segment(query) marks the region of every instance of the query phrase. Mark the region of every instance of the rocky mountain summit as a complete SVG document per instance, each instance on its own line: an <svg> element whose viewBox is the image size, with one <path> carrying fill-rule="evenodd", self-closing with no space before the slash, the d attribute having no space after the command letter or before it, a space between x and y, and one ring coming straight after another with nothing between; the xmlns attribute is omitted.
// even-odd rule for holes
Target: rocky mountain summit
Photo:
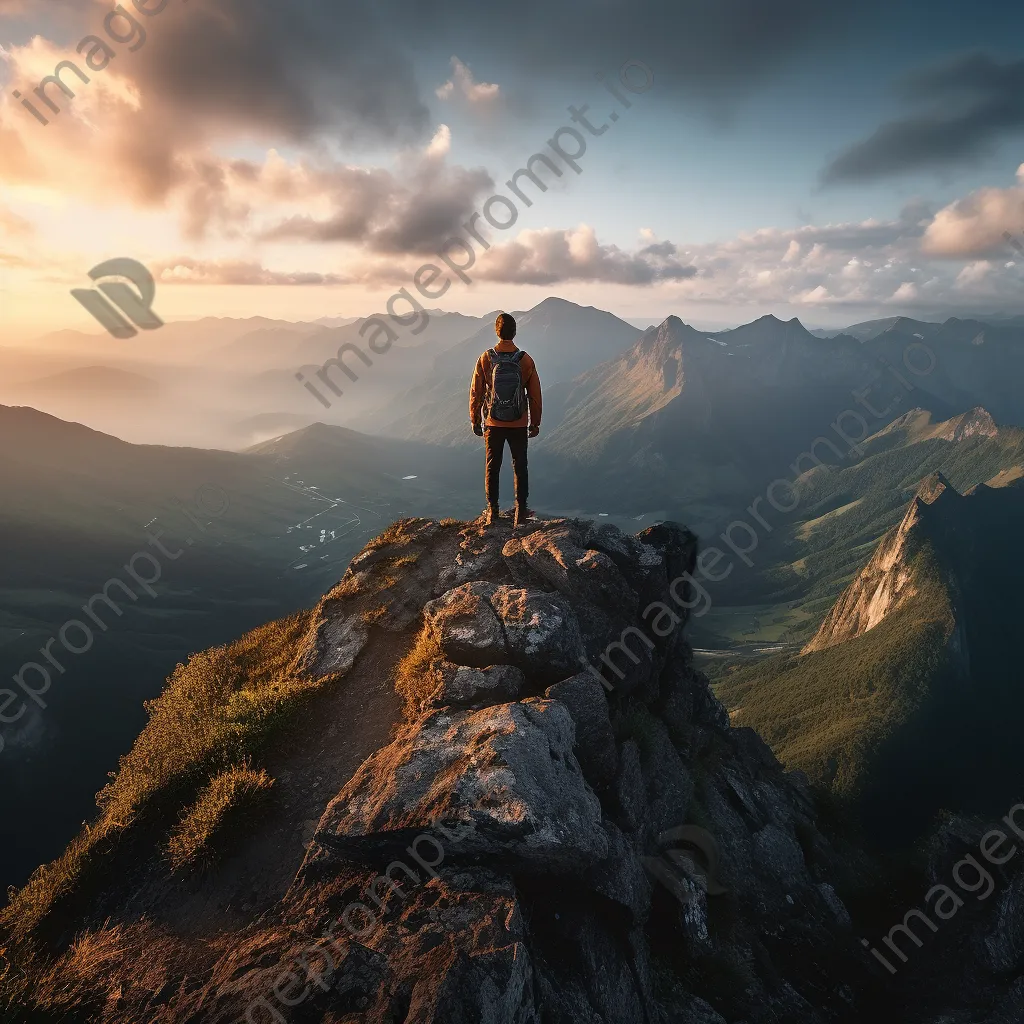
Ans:
<svg viewBox="0 0 1024 1024"><path fill-rule="evenodd" d="M686 529L663 523L633 537L578 521L548 521L512 538L508 529L449 528L418 520L398 525L387 544L358 556L318 621L307 654L320 671L351 666L364 639L359 595L395 556L446 563L432 589L427 565L408 591L418 599L387 613L396 629L412 616L420 629L397 680L407 701L394 740L368 759L326 808L286 904L319 935L341 914L339 976L317 1004L360 1010L351 1020L619 1022L818 1021L852 1019L852 988L830 965L842 955L857 964L847 912L830 881L840 858L816 825L814 804L803 778L785 773L752 730L734 730L693 664L683 629L697 544ZM644 868L644 858L666 858L664 832L698 821L722 851L716 879L725 893L709 897L705 864L693 849L669 859L669 882L660 885ZM628 630L631 646L615 653L622 680L599 659ZM589 662L618 684L606 689Z"/></svg>
<svg viewBox="0 0 1024 1024"><path fill-rule="evenodd" d="M697 542L685 528L664 522L633 536L578 520L539 521L513 537L510 527L404 519L368 545L314 611L182 667L100 804L111 813L160 721L168 759L199 745L189 705L212 676L229 680L219 697L229 709L259 693L313 689L277 743L268 739L269 710L231 778L271 792L240 835L209 810L208 792L224 778L210 764L238 762L238 748L191 762L176 812L166 783L144 801L131 780L135 811L89 825L62 860L41 869L3 914L6 947L26 979L20 999L57 1019L98 1021L547 1022L660 1022L680 1024L855 1021L863 988L879 973L854 938L849 914L838 892L855 862L824 834L807 781L785 771L752 729L735 729L694 664L684 635ZM182 823L210 819L201 857L168 862L168 829L182 850ZM340 787L324 790L337 746L368 750L361 765L337 768ZM300 845L288 829L320 803ZM202 714L219 715L207 689Z"/></svg>

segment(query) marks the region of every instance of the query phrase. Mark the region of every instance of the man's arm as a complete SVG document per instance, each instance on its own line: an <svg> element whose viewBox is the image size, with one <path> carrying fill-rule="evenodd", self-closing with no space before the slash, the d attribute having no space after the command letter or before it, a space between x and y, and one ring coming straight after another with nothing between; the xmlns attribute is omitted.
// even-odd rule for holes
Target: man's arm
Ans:
<svg viewBox="0 0 1024 1024"><path fill-rule="evenodd" d="M540 427L542 412L542 396L540 380L532 357L527 357L529 361L525 383L528 401L530 425L536 428Z"/></svg>
<svg viewBox="0 0 1024 1024"><path fill-rule="evenodd" d="M487 379L484 366L484 355L480 355L477 361L471 383L469 408L471 423L475 426L481 422L481 416L487 384Z"/></svg>

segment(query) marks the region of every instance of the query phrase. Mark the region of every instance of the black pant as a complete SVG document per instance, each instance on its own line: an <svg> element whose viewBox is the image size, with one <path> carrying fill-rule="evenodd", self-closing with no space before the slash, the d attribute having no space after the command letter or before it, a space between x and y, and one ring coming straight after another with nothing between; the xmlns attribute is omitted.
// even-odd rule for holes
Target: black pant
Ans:
<svg viewBox="0 0 1024 1024"><path fill-rule="evenodd" d="M488 505L497 505L499 500L499 480L503 457L504 444L508 443L513 465L516 504L526 507L528 498L528 470L527 461L528 427L498 427L486 426L485 431L485 489Z"/></svg>

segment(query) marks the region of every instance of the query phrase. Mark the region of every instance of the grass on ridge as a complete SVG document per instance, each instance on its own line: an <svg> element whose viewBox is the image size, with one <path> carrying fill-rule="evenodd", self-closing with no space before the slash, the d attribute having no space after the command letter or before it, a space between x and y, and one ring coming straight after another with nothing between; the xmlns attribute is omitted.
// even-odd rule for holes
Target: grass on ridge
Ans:
<svg viewBox="0 0 1024 1024"><path fill-rule="evenodd" d="M228 832L236 828L249 812L260 805L274 782L264 769L255 770L246 762L216 775L202 791L196 801L185 813L172 833L167 845L167 854L173 870L210 863L214 856L214 844L223 841Z"/></svg>
<svg viewBox="0 0 1024 1024"><path fill-rule="evenodd" d="M308 628L311 612L304 611L255 629L231 644L198 653L175 669L160 696L145 705L150 718L130 751L120 759L119 769L96 798L100 814L77 835L59 858L36 869L23 889L9 892L9 903L0 913L0 929L17 944L28 939L64 899L109 881L110 857L127 835L136 833L143 821L176 820L185 808L197 805L197 795L267 744L305 699L318 690L322 684L293 675L290 665L299 641ZM210 802L225 794L217 789L205 798ZM188 843L181 838L178 848L183 854ZM200 829L198 818L189 828ZM212 803L201 812L208 817Z"/></svg>

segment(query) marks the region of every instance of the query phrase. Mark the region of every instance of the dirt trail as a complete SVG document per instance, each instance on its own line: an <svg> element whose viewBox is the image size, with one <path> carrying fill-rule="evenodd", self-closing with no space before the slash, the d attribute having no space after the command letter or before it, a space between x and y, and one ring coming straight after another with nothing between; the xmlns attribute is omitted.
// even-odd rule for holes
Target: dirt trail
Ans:
<svg viewBox="0 0 1024 1024"><path fill-rule="evenodd" d="M177 884L157 883L151 889L145 914L181 937L206 937L243 927L279 903L296 875L316 825L328 803L345 785L365 759L389 742L402 717L402 702L395 690L396 668L415 641L421 624L419 618L402 632L372 627L368 642L347 674L310 699L293 723L277 738L270 753L259 762L274 779L271 802L242 844L208 873ZM456 530L447 530L402 549L419 554L417 564L409 573L435 585L441 568L453 562L462 536Z"/></svg>

